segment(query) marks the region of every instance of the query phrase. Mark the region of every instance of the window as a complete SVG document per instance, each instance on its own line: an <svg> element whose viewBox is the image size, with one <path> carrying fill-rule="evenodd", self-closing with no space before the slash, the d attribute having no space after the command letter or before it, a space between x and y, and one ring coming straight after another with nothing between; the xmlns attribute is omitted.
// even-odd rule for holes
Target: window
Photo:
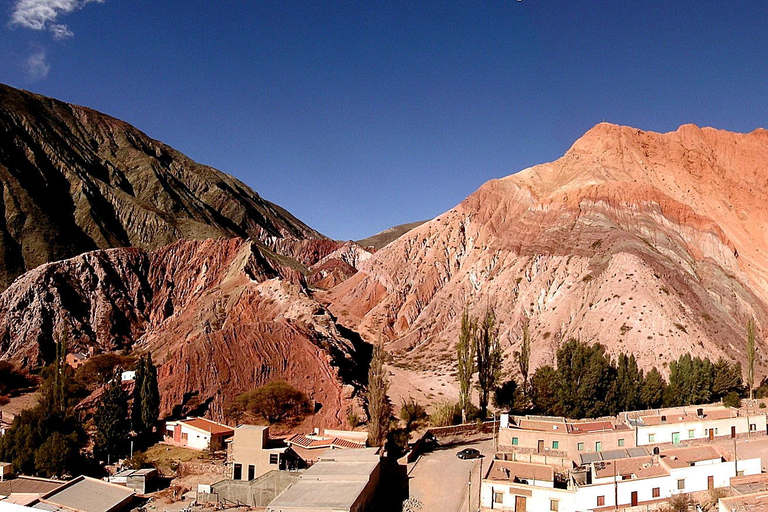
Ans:
<svg viewBox="0 0 768 512"><path fill-rule="evenodd" d="M749 426L749 430L752 431L756 431L756 424L752 423Z"/></svg>
<svg viewBox="0 0 768 512"><path fill-rule="evenodd" d="M248 465L248 480L254 480L255 478L255 465Z"/></svg>
<svg viewBox="0 0 768 512"><path fill-rule="evenodd" d="M269 464L278 464L279 455L277 454L270 454L269 459Z"/></svg>
<svg viewBox="0 0 768 512"><path fill-rule="evenodd" d="M181 438L183 441L187 441L188 439L188 433L182 433Z"/></svg>
<svg viewBox="0 0 768 512"><path fill-rule="evenodd" d="M557 512L559 509L559 500L555 499L550 499L550 508L549 510L553 512Z"/></svg>
<svg viewBox="0 0 768 512"><path fill-rule="evenodd" d="M648 442L651 443L655 442L655 434L651 433L649 433L648 436Z"/></svg>
<svg viewBox="0 0 768 512"><path fill-rule="evenodd" d="M603 495L597 497L597 506L604 506L605 504L605 496Z"/></svg>
<svg viewBox="0 0 768 512"><path fill-rule="evenodd" d="M657 498L660 497L660 488L658 487L654 487L652 490L652 496L653 498Z"/></svg>
<svg viewBox="0 0 768 512"><path fill-rule="evenodd" d="M691 429L689 430L688 431L688 435L689 439L692 438L694 438L695 432L695 430Z"/></svg>
<svg viewBox="0 0 768 512"><path fill-rule="evenodd" d="M596 452L600 452L602 448L602 443L599 441L598 440L595 444L595 450Z"/></svg>
<svg viewBox="0 0 768 512"><path fill-rule="evenodd" d="M493 499L494 503L503 503L503 499L504 495L503 492L494 492Z"/></svg>
<svg viewBox="0 0 768 512"><path fill-rule="evenodd" d="M618 445L619 447L623 447L625 444L625 440L623 438L619 438L621 439L618 439Z"/></svg>
<svg viewBox="0 0 768 512"><path fill-rule="evenodd" d="M736 474L737 477L744 476L744 470L738 470Z"/></svg>
<svg viewBox="0 0 768 512"><path fill-rule="evenodd" d="M714 431L715 435L719 434L718 433L718 428L716 427L715 426Z"/></svg>
<svg viewBox="0 0 768 512"><path fill-rule="evenodd" d="M236 480L241 480L242 478L242 464L236 463L234 464L233 475L233 479Z"/></svg>
<svg viewBox="0 0 768 512"><path fill-rule="evenodd" d="M677 482L677 489L680 490L684 490L685 488L685 479L678 479Z"/></svg>
<svg viewBox="0 0 768 512"><path fill-rule="evenodd" d="M584 451L585 447L583 442L579 442L577 445L577 450L580 451Z"/></svg>
<svg viewBox="0 0 768 512"><path fill-rule="evenodd" d="M553 442L552 440L552 449L555 450L559 448L559 441L554 440Z"/></svg>
<svg viewBox="0 0 768 512"><path fill-rule="evenodd" d="M517 437L513 437L512 440L512 445L516 445L515 446L519 444L519 439Z"/></svg>

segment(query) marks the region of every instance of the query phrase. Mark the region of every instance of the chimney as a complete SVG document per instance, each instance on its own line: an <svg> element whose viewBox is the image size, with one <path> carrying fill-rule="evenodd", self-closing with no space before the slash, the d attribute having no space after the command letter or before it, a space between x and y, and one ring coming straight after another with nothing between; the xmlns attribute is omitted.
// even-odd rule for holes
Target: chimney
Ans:
<svg viewBox="0 0 768 512"><path fill-rule="evenodd" d="M697 408L697 416L700 418L704 418L704 412L703 408Z"/></svg>

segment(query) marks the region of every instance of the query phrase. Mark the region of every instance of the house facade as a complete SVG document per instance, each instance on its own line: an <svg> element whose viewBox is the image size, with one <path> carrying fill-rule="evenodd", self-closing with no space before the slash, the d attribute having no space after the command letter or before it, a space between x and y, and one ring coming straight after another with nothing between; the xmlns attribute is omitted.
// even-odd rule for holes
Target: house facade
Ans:
<svg viewBox="0 0 768 512"><path fill-rule="evenodd" d="M283 470L288 469L297 464L297 457L289 451L288 446L270 446L269 427L253 425L240 425L234 431L234 435L231 439L229 449L232 466L232 480L251 481L273 470Z"/></svg>
<svg viewBox="0 0 768 512"><path fill-rule="evenodd" d="M616 507L645 506L668 498L679 493L687 493L729 486L731 478L737 475L752 475L761 473L761 462L759 458L726 461L712 446L664 450L657 455L646 455L606 461L596 461L571 473L564 482L550 482L543 465L525 465L505 470L509 462L494 460L481 484L481 506L491 509L522 511L527 510L545 510L567 512L591 512L612 509Z"/></svg>
<svg viewBox="0 0 768 512"><path fill-rule="evenodd" d="M188 418L184 420L172 421L166 422L164 437L164 443L186 447L197 450L204 450L212 446L217 446L222 447L225 440L234 435L234 429L224 424L201 418Z"/></svg>

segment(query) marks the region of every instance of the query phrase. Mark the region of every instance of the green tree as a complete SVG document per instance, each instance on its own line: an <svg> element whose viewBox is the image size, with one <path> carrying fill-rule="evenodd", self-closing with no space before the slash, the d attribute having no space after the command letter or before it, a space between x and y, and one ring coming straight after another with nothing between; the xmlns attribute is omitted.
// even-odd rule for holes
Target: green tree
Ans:
<svg viewBox="0 0 768 512"><path fill-rule="evenodd" d="M128 397L122 388L120 371L119 366L113 378L103 395L99 406L94 416L94 421L96 428L96 433L94 441L94 455L112 461L127 453L127 442L129 438L130 423L128 419Z"/></svg>
<svg viewBox="0 0 768 512"><path fill-rule="evenodd" d="M639 369L634 354L627 355L623 353L619 355L616 371L615 402L616 407L613 412L626 411L631 411L639 409L642 403L641 396L642 387L644 382L643 372Z"/></svg>
<svg viewBox="0 0 768 512"><path fill-rule="evenodd" d="M497 386L500 378L503 360L503 354L500 345L494 312L491 308L487 309L482 322L477 329L475 346L476 360L476 367L478 375L477 387L479 392L479 406L482 420L486 417L490 392Z"/></svg>
<svg viewBox="0 0 768 512"><path fill-rule="evenodd" d="M304 393L283 381L272 381L260 387L242 394L237 397L235 401L242 411L249 413L255 416L260 417L272 424L285 422L290 423L295 423L302 420L311 410L310 401Z"/></svg>
<svg viewBox="0 0 768 512"><path fill-rule="evenodd" d="M739 394L743 392L742 370L740 363L732 363L721 357L714 363L713 369L712 400L720 400L724 397L732 392Z"/></svg>
<svg viewBox="0 0 768 512"><path fill-rule="evenodd" d="M755 377L755 372L754 370L756 357L755 326L754 319L750 318L747 325L747 344L746 348L747 368L747 385L749 389L749 398L754 399L753 393Z"/></svg>
<svg viewBox="0 0 768 512"><path fill-rule="evenodd" d="M649 408L659 408L662 404L666 385L666 381L655 366L645 375L640 393L640 402L642 407Z"/></svg>
<svg viewBox="0 0 768 512"><path fill-rule="evenodd" d="M157 370L152 360L151 353L147 353L138 360L136 365L132 408L131 417L133 428L140 437L150 436L159 416L160 398L157 379Z"/></svg>
<svg viewBox="0 0 768 512"><path fill-rule="evenodd" d="M677 406L711 402L714 373L714 367L709 359L705 358L693 357L689 353L681 356L678 360L670 362L670 378L664 405Z"/></svg>
<svg viewBox="0 0 768 512"><path fill-rule="evenodd" d="M369 368L366 397L368 414L368 445L373 446L382 446L386 439L391 413L391 405L387 396L389 385L387 374L384 366L385 354L383 344L380 339L374 347L371 362Z"/></svg>
<svg viewBox="0 0 768 512"><path fill-rule="evenodd" d="M522 381L522 393L527 396L529 392L529 377L530 367L531 345L531 340L529 330L529 322L528 318L525 318L523 324L523 335L520 350L514 352L514 357L521 375Z"/></svg>
<svg viewBox="0 0 768 512"><path fill-rule="evenodd" d="M457 356L457 376L459 383L459 405L462 411L462 415L466 418L466 411L471 400L471 391L472 379L475 369L475 337L477 329L477 323L470 315L467 307L465 307L462 316L459 340L456 346Z"/></svg>
<svg viewBox="0 0 768 512"><path fill-rule="evenodd" d="M72 476L72 469L78 465L79 453L79 445L77 436L74 432L67 435L57 431L53 431L34 452L34 458L36 473L46 477L55 477Z"/></svg>
<svg viewBox="0 0 768 512"><path fill-rule="evenodd" d="M493 403L495 407L501 410L512 411L515 409L516 404L520 390L515 380L511 379L504 383L493 391Z"/></svg>
<svg viewBox="0 0 768 512"><path fill-rule="evenodd" d="M612 382L615 378L615 370L602 345L598 344L589 345L572 338L557 351L557 389L558 404L562 411L562 415L574 418L595 417L603 415L608 411L608 395L612 387Z"/></svg>
<svg viewBox="0 0 768 512"><path fill-rule="evenodd" d="M556 415L562 415L563 411L558 401L557 390L558 375L556 369L549 365L545 365L538 368L534 373L531 379L531 392L534 409L543 414Z"/></svg>

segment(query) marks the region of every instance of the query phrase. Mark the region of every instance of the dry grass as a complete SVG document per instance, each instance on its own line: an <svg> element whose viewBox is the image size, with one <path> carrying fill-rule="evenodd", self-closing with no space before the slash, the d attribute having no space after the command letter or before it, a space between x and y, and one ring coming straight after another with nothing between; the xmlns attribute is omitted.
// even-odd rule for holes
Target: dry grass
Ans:
<svg viewBox="0 0 768 512"><path fill-rule="evenodd" d="M164 474L170 474L175 472L179 463L192 461L202 459L202 452L183 447L179 447L158 443L148 448L145 453L146 457L146 462L158 468Z"/></svg>

